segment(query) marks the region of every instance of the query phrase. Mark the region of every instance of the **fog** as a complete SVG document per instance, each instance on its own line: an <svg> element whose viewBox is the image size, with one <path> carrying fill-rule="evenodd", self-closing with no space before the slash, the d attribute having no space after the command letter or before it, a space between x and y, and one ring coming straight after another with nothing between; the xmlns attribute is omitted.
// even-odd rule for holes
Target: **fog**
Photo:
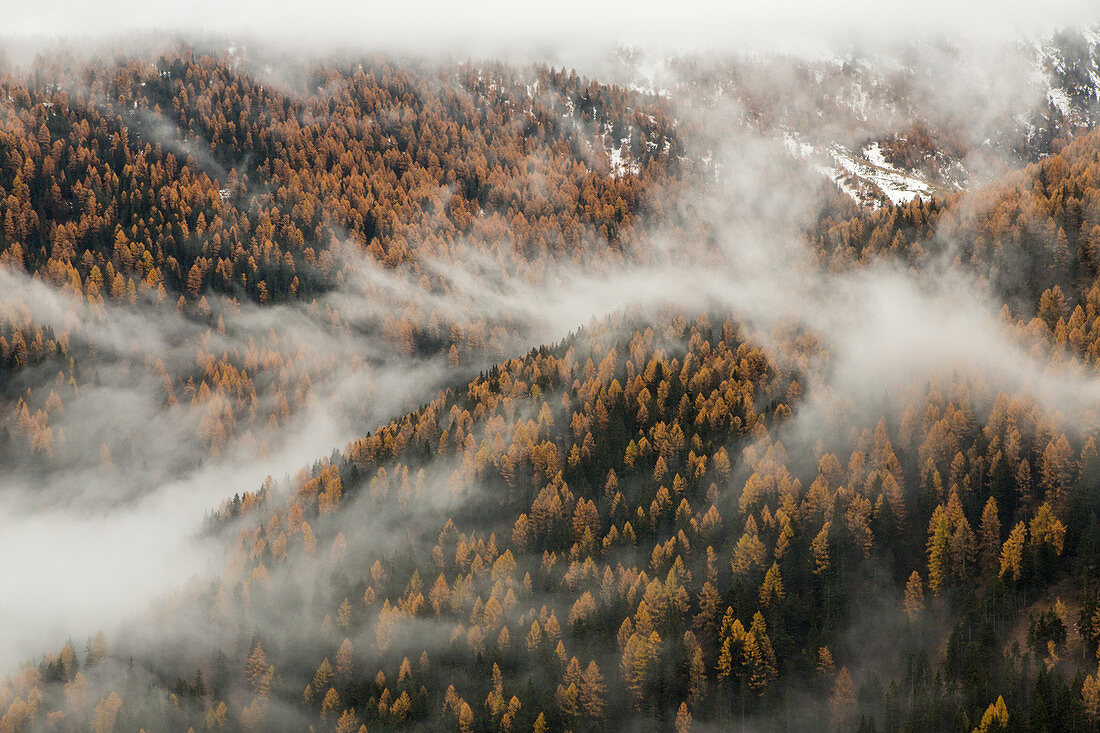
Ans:
<svg viewBox="0 0 1100 733"><path fill-rule="evenodd" d="M286 343L308 343L306 358L352 364L352 353L368 355L366 361L315 384L307 406L275 431L257 436L267 449L257 453L254 441L233 443L221 456L206 457L182 408L165 408L154 379L135 380L129 365L157 360L180 369L192 362L203 328L169 306L145 303L139 307L92 305L25 276L0 270L7 306L59 331L73 329L74 341L97 344L99 387L85 386L59 423L70 440L91 439L72 448L71 461L43 477L32 471L9 471L0 485L4 498L0 552L34 559L12 567L11 583L20 590L5 607L0 656L9 667L68 636L81 638L172 590L190 575L214 572L214 548L197 538L204 515L234 493L257 490L265 477L290 475L399 413L429 399L438 389L494 362L486 352L458 370L435 358L409 358L376 334L384 319L414 306L454 315L456 322L479 317L516 324L515 341L491 346L511 356L559 339L595 319L626 310L654 319L670 308L685 312L724 308L743 324L747 335L782 359L784 346L773 335L781 325L806 329L821 338L823 360L812 374L807 403L798 414L799 430L811 435L823 427L825 407L814 402L818 395L857 406L853 421L889 410L913 381L961 373L979 374L992 388L1029 396L1087 426L1100 402L1100 380L1073 360L1053 368L1001 316L995 297L972 275L952 269L918 271L887 263L841 272L826 271L809 256L798 233L800 211L807 215L814 205L815 180L789 163L762 169L755 163L782 154L775 141L741 132L724 155L724 171L755 171L751 176L725 176L692 204L693 213L724 232L717 249L704 250L657 230L646 262L550 263L539 282L509 275L515 268L476 256L469 265L424 261L418 273L383 268L368 258L350 255L348 282L320 300L348 318L354 330L330 328L316 317L324 308L283 305L225 307L225 334L206 334L203 347L217 354L277 331ZM111 433L136 444L138 456L102 471L100 444ZM446 281L446 293L423 291L418 279L426 271Z"/></svg>
<svg viewBox="0 0 1100 733"><path fill-rule="evenodd" d="M235 493L258 490L265 477L291 475L376 424L430 396L445 381L456 377L430 358L413 363L389 359L390 367L374 367L347 357L374 350L383 363L391 348L379 339L357 338L329 330L297 309L245 310L229 318L228 334L210 343L199 326L170 308L146 302L139 308L106 305L88 306L66 294L7 270L0 272L0 289L7 305L32 313L34 323L72 332L72 344L95 343L100 359L92 363L99 384L84 384L76 398L68 400L58 424L68 439L62 462L50 461L46 472L32 466L11 466L0 481L0 550L20 559L4 576L17 589L4 604L0 636L0 663L9 668L70 636L79 639L138 610L191 575L210 572L214 546L198 537L206 515ZM338 359L349 366L316 385L306 405L274 430L258 424L251 440L231 442L221 455L210 455L197 434L198 421L185 405L166 406L155 375L141 370L142 363L160 362L170 369L185 369L200 348L221 350L248 344L277 327L283 340L310 342L309 357L319 360ZM54 373L47 366L18 375L21 383L49 386ZM103 467L101 449L109 444L113 457L110 468ZM271 393L260 393L260 406L270 405Z"/></svg>
<svg viewBox="0 0 1100 733"><path fill-rule="evenodd" d="M785 359L779 326L802 328L820 337L822 348L805 403L789 431L811 436L824 425L832 400L851 402L856 423L896 406L911 383L962 373L978 375L993 390L1024 394L1088 430L1100 408L1100 380L1084 365L1068 357L1053 367L1040 348L1002 318L999 301L983 276L936 260L919 270L893 261L837 272L813 258L801 233L820 209L820 175L787 155L779 138L744 124L736 101L706 107L672 96L677 114L705 130L705 139L691 142L714 161L714 179L667 203L671 221L648 232L648 250L621 257L548 262L539 279L516 276L516 263L476 256L465 263L423 260L416 271L384 268L350 247L344 252L345 282L312 303L261 307L210 298L214 318L223 317L225 331L152 299L133 307L90 303L19 273L0 269L0 315L71 332L78 348L95 348L98 383L84 385L58 422L70 442L64 462L43 475L20 465L0 476L0 555L17 559L5 572L6 602L0 606L0 670L130 617L196 575L211 583L224 565L221 546L201 535L206 514L235 493L257 490L267 476L286 477L499 360L557 340L595 320L626 311L653 319L669 311L728 310L777 360ZM10 49L33 48L44 36L145 34L162 28L256 38L306 52L360 46L407 53L445 52L548 60L577 59L591 70L614 69L608 47L627 42L661 53L721 53L749 49L826 55L835 47L885 49L896 39L944 34L997 41L1093 19L1093 3L924 5L915 18L909 3L771 4L764 8L638 5L547 5L541 18L513 3L380 5L285 8L273 19L261 5L204 3L149 9L137 3L19 6L6 20ZM259 423L217 455L209 455L196 435L197 419L182 405L166 405L152 363L179 375L194 367L198 348L216 354L248 347L264 342L294 358L334 364L300 407L273 429ZM512 324L511 337L450 366L442 356L410 356L381 333L385 322L410 310L444 313L457 325L481 318ZM915 94L929 116L968 121L976 141L1015 104L1011 72L988 62L935 100ZM395 517L369 516L353 504L350 515L364 518L360 546L384 546L405 532L430 532L455 502L440 491L449 467L440 465L428 481L439 499ZM19 387L45 388L57 373L55 365L19 375ZM113 468L105 469L100 448L110 441L138 448L135 456L112 450ZM176 644L202 635L201 628L166 629L164 638ZM679 239L686 222L710 235L709 244ZM968 89L982 87L999 106L974 105ZM175 140L170 122L153 120L151 133ZM419 282L425 272L447 285L444 290L425 290ZM872 119L867 129L889 132L886 121ZM260 389L259 405L269 407L275 395ZM418 627L407 632L429 637L440 630ZM178 151L201 150L191 141L179 141ZM930 73L936 80L950 75L948 65ZM284 628L288 638L313 632ZM339 326L324 314L340 313Z"/></svg>
<svg viewBox="0 0 1100 733"><path fill-rule="evenodd" d="M981 1L962 3L934 0L917 8L904 1L843 0L827 3L784 0L764 4L684 2L673 7L654 1L586 3L575 0L543 6L493 0L459 3L423 0L397 4L378 2L351 3L329 0L309 4L199 1L185 5L127 1L66 3L54 0L36 3L16 3L5 12L5 35L26 37L89 36L158 31L225 34L268 39L300 50L316 47L380 48L401 53L450 51L481 56L519 55L552 60L559 54L583 55L586 49L623 43L665 50L818 50L855 43L886 47L901 40L955 36L969 39L1041 34L1060 27L1095 22L1095 5L1087 0L1059 0L1047 3Z"/></svg>

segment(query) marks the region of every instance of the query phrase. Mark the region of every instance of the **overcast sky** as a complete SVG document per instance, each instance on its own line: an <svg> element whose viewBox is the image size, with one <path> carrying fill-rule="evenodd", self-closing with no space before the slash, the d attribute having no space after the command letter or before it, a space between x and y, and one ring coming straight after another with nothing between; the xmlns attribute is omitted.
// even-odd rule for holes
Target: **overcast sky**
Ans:
<svg viewBox="0 0 1100 733"><path fill-rule="evenodd" d="M806 49L850 42L891 44L903 39L951 34L960 39L1044 34L1056 28L1100 21L1100 4L1093 0L928 0L916 3L911 0L766 0L759 2L685 0L674 2L639 0L523 2L499 0L441 0L281 2L277 0L191 0L186 2L153 0L14 0L5 0L1 36L95 35L143 32L160 29L265 38L293 45L350 45L419 52L441 50L489 56L513 52L550 56L618 43L679 50Z"/></svg>

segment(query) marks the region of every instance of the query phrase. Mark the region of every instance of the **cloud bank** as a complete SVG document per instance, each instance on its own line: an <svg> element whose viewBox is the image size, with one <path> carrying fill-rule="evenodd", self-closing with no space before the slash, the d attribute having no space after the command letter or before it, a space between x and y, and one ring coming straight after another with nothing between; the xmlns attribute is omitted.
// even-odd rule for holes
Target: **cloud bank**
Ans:
<svg viewBox="0 0 1100 733"><path fill-rule="evenodd" d="M1096 21L1096 5L1088 0L1059 0L1045 4L988 0L964 3L935 0L916 6L902 0L818 2L780 0L763 4L742 2L720 3L692 0L672 5L652 0L591 3L574 0L545 4L491 0L464 2L425 0L395 3L376 0L358 3L330 0L309 3L199 0L187 4L133 0L50 2L20 3L6 11L3 35L12 37L142 35L157 31L222 34L275 41L301 50L320 47L374 48L398 53L450 52L480 56L520 55L552 59L584 54L588 48L622 43L656 49L688 51L803 50L856 43L887 47L902 40L948 36L966 38L999 38L1041 34L1062 26Z"/></svg>

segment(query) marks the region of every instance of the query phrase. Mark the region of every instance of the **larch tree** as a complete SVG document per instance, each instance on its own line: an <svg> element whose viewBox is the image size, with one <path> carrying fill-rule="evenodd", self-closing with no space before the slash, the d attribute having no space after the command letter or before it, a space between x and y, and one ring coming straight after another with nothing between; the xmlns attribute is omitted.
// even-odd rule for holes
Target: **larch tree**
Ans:
<svg viewBox="0 0 1100 733"><path fill-rule="evenodd" d="M849 728L855 714L856 692L851 676L846 666L842 666L837 675L833 688L830 703L832 725L835 730L845 730Z"/></svg>
<svg viewBox="0 0 1100 733"><path fill-rule="evenodd" d="M686 702L681 702L676 715L675 722L676 733L690 733L692 726L692 716L690 711Z"/></svg>
<svg viewBox="0 0 1100 733"><path fill-rule="evenodd" d="M1000 558L1000 566L999 575L1002 579L1009 575L1013 581L1019 580L1022 569L1023 555L1027 532L1025 523L1021 521L1014 526L1002 547Z"/></svg>
<svg viewBox="0 0 1100 733"><path fill-rule="evenodd" d="M257 642L252 651L247 661L245 669L245 677L251 691L255 694L259 690L269 666L261 642Z"/></svg>
<svg viewBox="0 0 1100 733"><path fill-rule="evenodd" d="M1100 720L1100 685L1094 675L1090 674L1085 679L1083 685L1081 695L1085 713L1090 723L1095 724Z"/></svg>
<svg viewBox="0 0 1100 733"><path fill-rule="evenodd" d="M925 606L923 584L920 574L914 570L910 575L906 585L903 602L903 607L910 623L914 623L923 611Z"/></svg>
<svg viewBox="0 0 1100 733"><path fill-rule="evenodd" d="M990 496L983 507L979 535L979 562L983 574L988 576L994 573L998 568L1001 545L1001 525L998 515L998 508L994 497Z"/></svg>

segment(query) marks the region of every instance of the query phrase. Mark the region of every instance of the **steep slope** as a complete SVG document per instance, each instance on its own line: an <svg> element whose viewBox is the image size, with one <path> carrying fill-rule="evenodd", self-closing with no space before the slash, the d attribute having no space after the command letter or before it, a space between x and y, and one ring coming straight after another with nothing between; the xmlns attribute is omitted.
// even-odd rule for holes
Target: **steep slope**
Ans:
<svg viewBox="0 0 1100 733"><path fill-rule="evenodd" d="M216 565L124 626L29 662L0 687L0 729L109 730L580 730L679 727L869 730L1087 730L1100 714L1094 651L1100 639L1093 568L1100 557L1100 462L1094 357L1100 353L1100 288L1094 252L1100 225L1100 133L1092 131L1046 158L982 189L859 211L825 209L802 250L779 264L800 278L780 299L839 282L838 273L887 289L903 274L934 303L937 280L973 286L1005 312L997 330L1018 378L959 360L948 344L912 377L852 384L876 350L847 350L834 337L874 318L836 292L833 332L814 332L809 314L765 320L730 297L700 313L657 302L581 326L566 339L505 358L472 380L450 371L455 387L429 390L424 402L296 474L235 496L209 517L205 538L224 547ZM674 185L661 144L638 141L657 157L638 170L601 168L602 185ZM669 220L658 236L715 240L734 221L707 218L708 201L699 199L694 221ZM618 235L591 239L615 253L585 261L602 274L631 263L612 243L649 241L637 218ZM416 324L460 298L406 304L391 279L368 281ZM593 176L560 141L547 149L568 187ZM952 338L952 316L929 310L902 322ZM240 384L256 367L230 373L204 347L202 364L226 384ZM517 264L536 272L553 260L520 247ZM758 260L758 288L787 286ZM630 143L633 137L600 121L593 134ZM876 147L884 170L911 150ZM764 251L792 254L776 225ZM590 89L577 98L581 115L598 106ZM403 265L430 280L445 271ZM479 76L491 97L502 84ZM419 221L429 234L439 219Z"/></svg>
<svg viewBox="0 0 1100 733"><path fill-rule="evenodd" d="M745 54L721 60L689 56L654 58L636 49L619 53L620 72L633 90L686 107L718 110L740 127L756 129L784 140L791 155L805 160L861 206L871 207L909 202L916 197L944 196L999 176L1008 168L1040 160L1095 126L1100 98L1100 27L1065 30L1029 44L1013 43L992 46L914 40L899 47L824 55Z"/></svg>
<svg viewBox="0 0 1100 733"><path fill-rule="evenodd" d="M239 439L255 450L273 442L266 434L304 411L316 389L322 397L356 374L404 358L484 365L531 344L523 318L489 318L467 282L491 271L504 292L547 278L547 270L575 260L595 269L632 256L656 210L646 210L646 193L682 175L673 121L657 107L637 107L626 92L544 67L393 65L378 57L354 64L329 60L301 69L280 56L204 55L186 47L158 57L66 63L63 53L39 61L33 72L7 75L0 87L0 260L9 274L0 320L0 404L6 408L0 450L9 465L92 463L133 453L125 439L84 446L66 423L65 408L82 413L81 389L141 387L141 410L181 428L177 441L215 456ZM612 131L627 142L630 172L619 170L606 154L604 138ZM261 309L287 302L299 311L266 320ZM137 322L142 339L111 328L116 321ZM303 328L272 330L270 324L289 319Z"/></svg>

